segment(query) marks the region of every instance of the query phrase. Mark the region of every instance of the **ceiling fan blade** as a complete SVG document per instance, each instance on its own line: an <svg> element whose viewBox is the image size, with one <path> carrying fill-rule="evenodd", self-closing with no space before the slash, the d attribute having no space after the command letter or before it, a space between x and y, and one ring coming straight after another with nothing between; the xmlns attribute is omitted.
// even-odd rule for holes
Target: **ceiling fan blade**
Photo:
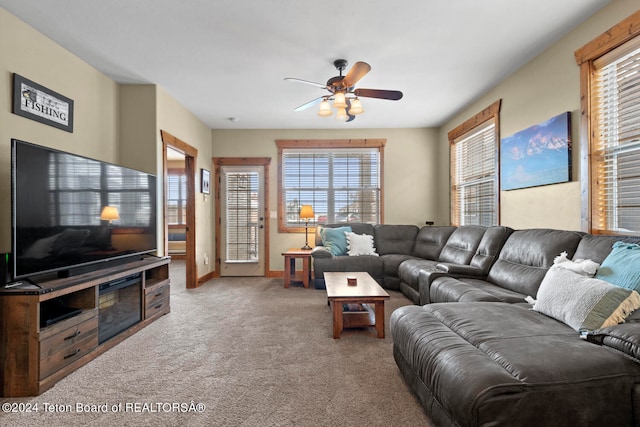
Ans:
<svg viewBox="0 0 640 427"><path fill-rule="evenodd" d="M355 63L346 75L343 80L346 87L352 87L363 77L371 70L371 66L367 63L360 61Z"/></svg>
<svg viewBox="0 0 640 427"><path fill-rule="evenodd" d="M361 97L377 98L391 100L399 100L403 97L403 93L401 91L389 90L367 89L357 89L353 92L356 96Z"/></svg>
<svg viewBox="0 0 640 427"><path fill-rule="evenodd" d="M308 108L318 104L324 99L324 97L320 97L301 105L294 109L294 111L300 111Z"/></svg>
<svg viewBox="0 0 640 427"><path fill-rule="evenodd" d="M283 80L288 81L290 81L298 83L302 83L318 87L323 89L327 89L326 85L324 84L318 83L300 79L294 78L286 78Z"/></svg>

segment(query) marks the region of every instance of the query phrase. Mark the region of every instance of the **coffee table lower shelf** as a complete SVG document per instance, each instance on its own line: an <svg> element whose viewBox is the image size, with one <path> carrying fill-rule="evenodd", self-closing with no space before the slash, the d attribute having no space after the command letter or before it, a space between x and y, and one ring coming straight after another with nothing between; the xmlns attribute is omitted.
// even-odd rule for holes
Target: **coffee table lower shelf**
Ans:
<svg viewBox="0 0 640 427"><path fill-rule="evenodd" d="M375 308L368 304L357 303L359 304L343 304L343 328L358 328L375 326Z"/></svg>
<svg viewBox="0 0 640 427"><path fill-rule="evenodd" d="M333 322L333 338L338 339L344 328L352 328L375 327L378 338L385 338L385 322L384 307L385 301L391 297L367 272L325 272L324 275L328 300L332 312ZM348 278L355 278L356 285L349 285Z"/></svg>
<svg viewBox="0 0 640 427"><path fill-rule="evenodd" d="M376 300L363 300L362 298L354 299L333 298L330 302L333 318L333 339L339 339L343 329L355 328L376 327L377 338L385 338L384 321L384 299ZM362 307L363 311L345 310L345 305L358 305Z"/></svg>

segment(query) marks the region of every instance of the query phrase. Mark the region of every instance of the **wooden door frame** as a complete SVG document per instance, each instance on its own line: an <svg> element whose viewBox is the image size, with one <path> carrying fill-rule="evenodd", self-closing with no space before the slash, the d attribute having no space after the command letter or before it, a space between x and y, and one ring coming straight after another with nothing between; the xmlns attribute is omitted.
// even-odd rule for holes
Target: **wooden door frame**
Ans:
<svg viewBox="0 0 640 427"><path fill-rule="evenodd" d="M221 220L221 170L223 166L262 166L264 169L264 180L263 184L264 198L263 214L264 220L264 239L262 251L265 258L265 277L271 277L269 258L270 257L269 246L269 232L270 228L269 213L269 169L272 158L264 157L213 157L212 160L214 167L214 182L216 186L215 195L215 251L216 255L215 264L215 277L220 277L221 267L221 231L222 227Z"/></svg>
<svg viewBox="0 0 640 427"><path fill-rule="evenodd" d="M196 259L196 232L195 209L196 177L197 149L165 131L161 130L161 136L163 144L163 163L164 185L163 210L165 255L168 255L168 233L167 210L166 195L168 194L167 187L168 168L167 163L167 148L169 147L185 155L185 175L190 178L186 180L187 194L186 217L186 233L185 254L186 276L186 288L196 288L198 285L198 277Z"/></svg>

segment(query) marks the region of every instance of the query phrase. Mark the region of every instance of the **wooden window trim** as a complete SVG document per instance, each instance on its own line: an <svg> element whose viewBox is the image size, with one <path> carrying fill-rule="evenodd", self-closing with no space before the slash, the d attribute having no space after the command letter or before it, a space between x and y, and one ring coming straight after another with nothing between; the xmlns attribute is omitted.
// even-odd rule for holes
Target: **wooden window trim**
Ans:
<svg viewBox="0 0 640 427"><path fill-rule="evenodd" d="M305 232L305 227L286 227L284 219L285 217L285 209L282 197L282 169L283 165L282 158L284 149L299 148L308 148L312 149L327 148L378 148L380 153L380 223L384 223L384 148L386 144L386 139L332 139L330 140L276 140L276 144L278 152L278 232L283 233L301 233Z"/></svg>
<svg viewBox="0 0 640 427"><path fill-rule="evenodd" d="M580 122L580 167L582 204L581 209L581 227L582 231L599 234L599 230L593 230L592 203L592 190L595 184L593 175L591 171L591 156L592 144L595 143L592 132L596 130L596 124L592 122L590 89L595 68L593 63L599 58L634 38L640 35L640 10L633 14L575 51L576 61L580 68L580 109L581 113Z"/></svg>
<svg viewBox="0 0 640 427"><path fill-rule="evenodd" d="M448 132L449 148L450 152L449 157L451 161L451 152L457 139L490 121L494 122L496 138L499 145L500 137L500 126L499 115L501 108L501 98L487 107L452 130ZM496 209L497 223L500 224L500 192L499 185L500 179L499 156L499 149L496 145L496 176L497 182L496 188L497 192ZM453 217L455 198L455 193L453 187L453 177L450 172L450 220L452 224L458 221Z"/></svg>

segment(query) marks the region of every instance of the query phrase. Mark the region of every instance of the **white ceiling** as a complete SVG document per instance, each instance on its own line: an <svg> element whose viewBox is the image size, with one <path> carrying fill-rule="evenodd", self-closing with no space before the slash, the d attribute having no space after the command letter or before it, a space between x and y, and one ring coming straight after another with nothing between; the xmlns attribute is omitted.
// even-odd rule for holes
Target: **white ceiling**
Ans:
<svg viewBox="0 0 640 427"><path fill-rule="evenodd" d="M0 5L117 82L159 85L212 129L267 129L390 128L438 126L524 64L609 2L605 0L341 0L46 0L0 0ZM316 116L317 107L294 113L294 108L329 92L314 86L284 81L285 76L321 83L338 74L332 63L338 58L369 63L372 69L355 87L397 90L404 92L403 99L396 101L362 98L364 113L348 124Z"/></svg>

